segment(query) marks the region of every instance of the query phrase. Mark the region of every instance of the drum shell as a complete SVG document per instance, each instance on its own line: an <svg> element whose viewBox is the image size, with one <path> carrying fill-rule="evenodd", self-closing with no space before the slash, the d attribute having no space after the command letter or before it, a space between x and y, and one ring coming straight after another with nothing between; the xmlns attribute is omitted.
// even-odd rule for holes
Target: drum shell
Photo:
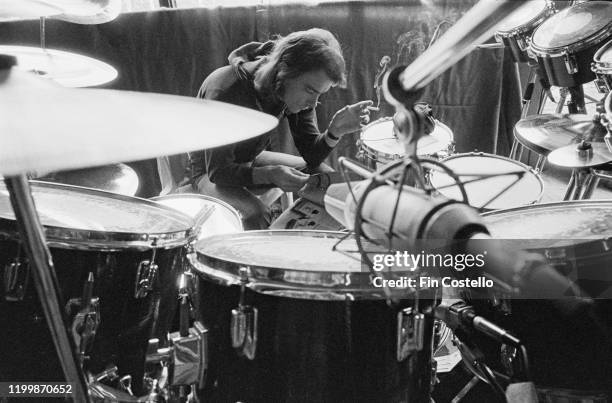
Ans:
<svg viewBox="0 0 612 403"><path fill-rule="evenodd" d="M201 320L208 326L210 334L210 358L206 387L199 392L209 401L290 402L398 402L402 401L429 402L433 318L427 317L423 350L400 362L396 361L397 314L402 307L409 306L412 301L401 301L400 307L390 308L384 300L330 301L296 299L268 295L246 290L246 303L258 309L258 329L257 352L254 361L239 356L231 346L230 335L231 310L237 307L240 294L239 286L225 286L200 279L198 289ZM420 304L427 305L428 300L420 300Z"/></svg>
<svg viewBox="0 0 612 403"><path fill-rule="evenodd" d="M524 38L513 36L498 36L498 42L501 42L504 46L508 48L511 54L514 61L518 63L527 62L531 61L532 59L529 55L525 46L520 42L524 41ZM534 31L530 31L528 35L529 35Z"/></svg>
<svg viewBox="0 0 612 403"><path fill-rule="evenodd" d="M138 263L152 258L152 250L82 250L54 247L50 248L64 308L69 299L81 298L84 284L90 271L94 274L93 296L99 298L101 321L96 333L89 359L84 367L93 374L100 373L110 365L117 365L120 374L131 374L134 393L141 392L146 349L150 338L158 337L163 345L172 323L177 299L176 279L183 270L185 251L183 246L156 250L155 262L159 267L154 287L144 298L134 298ZM62 372L36 291L33 278L29 278L24 298L20 301L7 301L4 294L5 284L3 275L0 279L0 336L3 341L1 348L0 377L4 380L36 381L63 380ZM0 241L0 268L4 268L17 257L19 247L17 241L5 238Z"/></svg>
<svg viewBox="0 0 612 403"><path fill-rule="evenodd" d="M534 52L539 65L545 73L551 85L562 87L573 87L587 83L595 79L595 73L591 70L590 66L597 49L597 44L572 53L552 56L539 52ZM577 69L577 73L569 73L566 64L566 57L572 58Z"/></svg>
<svg viewBox="0 0 612 403"><path fill-rule="evenodd" d="M483 215L483 220L495 238L517 240L515 246L544 256L550 265L576 284L593 299L569 298L553 300L528 300L514 299L506 301L509 308L505 312L494 314L492 319L515 334L526 346L529 356L531 373L537 386L584 391L606 391L612 396L612 364L609 359L612 354L612 276L609 270L612 265L612 242L610 238L612 223L612 202L604 200L589 200L543 204L488 213ZM543 217L537 224L532 222Z"/></svg>

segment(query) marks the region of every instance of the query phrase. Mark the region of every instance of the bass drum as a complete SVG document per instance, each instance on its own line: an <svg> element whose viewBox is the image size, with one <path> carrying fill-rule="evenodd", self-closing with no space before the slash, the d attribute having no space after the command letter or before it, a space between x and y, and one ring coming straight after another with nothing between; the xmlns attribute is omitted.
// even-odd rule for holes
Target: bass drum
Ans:
<svg viewBox="0 0 612 403"><path fill-rule="evenodd" d="M113 366L117 366L119 376L131 375L134 395L143 395L144 364L148 340L155 337L164 342L171 325L178 296L176 286L178 275L184 270L185 247L191 240L192 221L186 216L164 206L145 200L86 188L32 181L32 193L50 249L65 309L77 346L83 348L85 370L94 376ZM0 187L0 256L3 272L0 278L0 378L4 381L63 381L62 371L30 273L31 269L22 247L7 190L2 183ZM98 326L79 333L78 313L85 286L89 276L93 276L92 309L89 325L99 321Z"/></svg>
<svg viewBox="0 0 612 403"><path fill-rule="evenodd" d="M551 85L562 87L573 87L595 80L595 75L591 69L591 63L598 48L609 39L612 34L612 3L607 1L591 1L577 4L561 11L547 19L535 30L531 42L531 48Z"/></svg>
<svg viewBox="0 0 612 403"><path fill-rule="evenodd" d="M532 59L528 52L532 34L535 29L550 16L555 13L554 5L551 1L543 0L529 0L526 5L522 7L505 19L498 26L498 30L495 35L498 42L509 48L515 62L528 62Z"/></svg>
<svg viewBox="0 0 612 403"><path fill-rule="evenodd" d="M609 270L612 265L612 201L588 200L543 204L493 212L483 215L484 222L494 238L509 240L510 244L542 255L559 271L572 280L590 296L596 298L594 303L589 303L577 298L568 298L561 300L509 300L509 312L497 319L504 326L512 331L525 343L529 355L531 374L541 393L543 401L603 401L596 400L553 400L554 396L599 396L599 392L612 392L612 341L610 337L612 329L612 275ZM512 361L511 355L503 354L506 360Z"/></svg>
<svg viewBox="0 0 612 403"><path fill-rule="evenodd" d="M335 232L297 230L249 231L244 233L211 237L196 244L196 254L190 257L193 268L200 277L200 304L204 322L210 330L211 346L207 385L201 392L205 401L287 402L334 402L349 401L380 402L429 401L432 365L433 317L429 315L416 315L415 299L410 289L403 289L402 298L393 306L387 305L383 289L372 286L370 271L363 267L359 256L348 256L358 248L354 240L338 241L347 235ZM421 290L418 306L421 311L432 307L434 290ZM407 276L414 276L414 272L402 272Z"/></svg>
<svg viewBox="0 0 612 403"><path fill-rule="evenodd" d="M385 117L377 120L364 127L362 130L359 142L361 160L370 168L375 169L390 162L404 157L405 153L404 148L395 133L394 128L393 118L389 117ZM454 153L454 141L453 134L449 127L436 120L433 132L419 139L417 147L417 152L419 156L436 157L442 158Z"/></svg>

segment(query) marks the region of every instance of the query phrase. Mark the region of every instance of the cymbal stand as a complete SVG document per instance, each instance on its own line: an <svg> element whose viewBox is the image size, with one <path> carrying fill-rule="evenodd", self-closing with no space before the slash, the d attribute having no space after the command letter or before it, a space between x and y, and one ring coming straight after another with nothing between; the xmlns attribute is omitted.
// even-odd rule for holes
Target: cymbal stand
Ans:
<svg viewBox="0 0 612 403"><path fill-rule="evenodd" d="M23 174L4 178L13 208L19 233L27 255L34 269L33 274L35 287L50 330L60 363L67 381L72 383L74 392L71 397L77 402L90 402L87 384L84 373L81 368L74 341L69 335L67 328L67 322L60 303L61 297L51 255L46 243L44 231L37 214L29 183Z"/></svg>
<svg viewBox="0 0 612 403"><path fill-rule="evenodd" d="M549 97L554 103L554 100L550 91L550 85L545 77L540 72L539 66L534 60L528 63L529 69L529 73L522 100L521 117L522 120L528 116L535 84L539 81L541 87L538 108L536 113L541 114L546 104L546 101ZM513 160L521 161L524 152L524 148L520 142L514 137L512 147L509 156ZM544 157L540 155L534 167L538 172L542 170L545 161Z"/></svg>
<svg viewBox="0 0 612 403"><path fill-rule="evenodd" d="M612 175L605 173L610 171L608 170L597 170L593 168L580 168L578 169L573 169L566 191L565 195L563 200L583 200L590 199L594 190L598 185L601 178L605 179L612 180Z"/></svg>

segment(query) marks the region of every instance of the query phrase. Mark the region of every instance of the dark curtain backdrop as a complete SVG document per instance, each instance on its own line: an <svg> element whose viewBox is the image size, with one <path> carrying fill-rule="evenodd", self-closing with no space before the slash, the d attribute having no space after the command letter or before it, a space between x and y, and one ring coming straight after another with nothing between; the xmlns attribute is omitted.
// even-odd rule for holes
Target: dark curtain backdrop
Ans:
<svg viewBox="0 0 612 403"><path fill-rule="evenodd" d="M194 96L201 82L211 71L227 63L226 58L230 51L248 41L268 39L274 35L318 26L332 31L342 44L347 62L348 80L346 88L335 88L325 95L318 110L319 126L324 130L334 112L345 104L364 99L377 100L373 85L381 57L388 54L394 64L408 64L427 47L438 24L442 23L442 32L459 17L473 4L472 0L436 0L432 9L416 1L388 4L344 3L316 6L288 6L166 10L142 13L128 13L107 24L87 26L49 20L46 24L46 44L48 48L71 51L103 60L119 70L119 78L103 87ZM507 154L512 136L512 127L519 117L520 97L516 67L502 49L487 50L475 49L472 53L428 86L422 99L432 104L436 116L453 130L458 153L474 150ZM39 42L39 21L0 23L0 43L37 46ZM149 197L158 194L160 187L155 160L131 162L142 181L138 196ZM344 138L330 157L333 166L338 156L354 157L358 151L355 143L360 135L356 133ZM383 101L381 113L372 118L392 115L392 108ZM290 141L281 137L276 147L291 152ZM100 119L113 119L101 113ZM177 120L176 131L180 130L181 122ZM146 142L146 133L138 133L142 138Z"/></svg>

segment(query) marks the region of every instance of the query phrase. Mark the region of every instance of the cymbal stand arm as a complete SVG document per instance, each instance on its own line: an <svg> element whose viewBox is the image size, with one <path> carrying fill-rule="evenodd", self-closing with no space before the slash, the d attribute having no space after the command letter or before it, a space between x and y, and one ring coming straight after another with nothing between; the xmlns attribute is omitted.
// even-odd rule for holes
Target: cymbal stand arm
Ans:
<svg viewBox="0 0 612 403"><path fill-rule="evenodd" d="M47 246L43 229L36 211L29 184L24 174L12 177L6 177L5 181L15 215L18 228L22 242L31 264L35 287L41 303L63 371L67 381L73 383L74 389L73 399L78 402L90 402L85 376L80 367L80 360L73 341L68 335L66 321L60 303L60 292L50 252Z"/></svg>

